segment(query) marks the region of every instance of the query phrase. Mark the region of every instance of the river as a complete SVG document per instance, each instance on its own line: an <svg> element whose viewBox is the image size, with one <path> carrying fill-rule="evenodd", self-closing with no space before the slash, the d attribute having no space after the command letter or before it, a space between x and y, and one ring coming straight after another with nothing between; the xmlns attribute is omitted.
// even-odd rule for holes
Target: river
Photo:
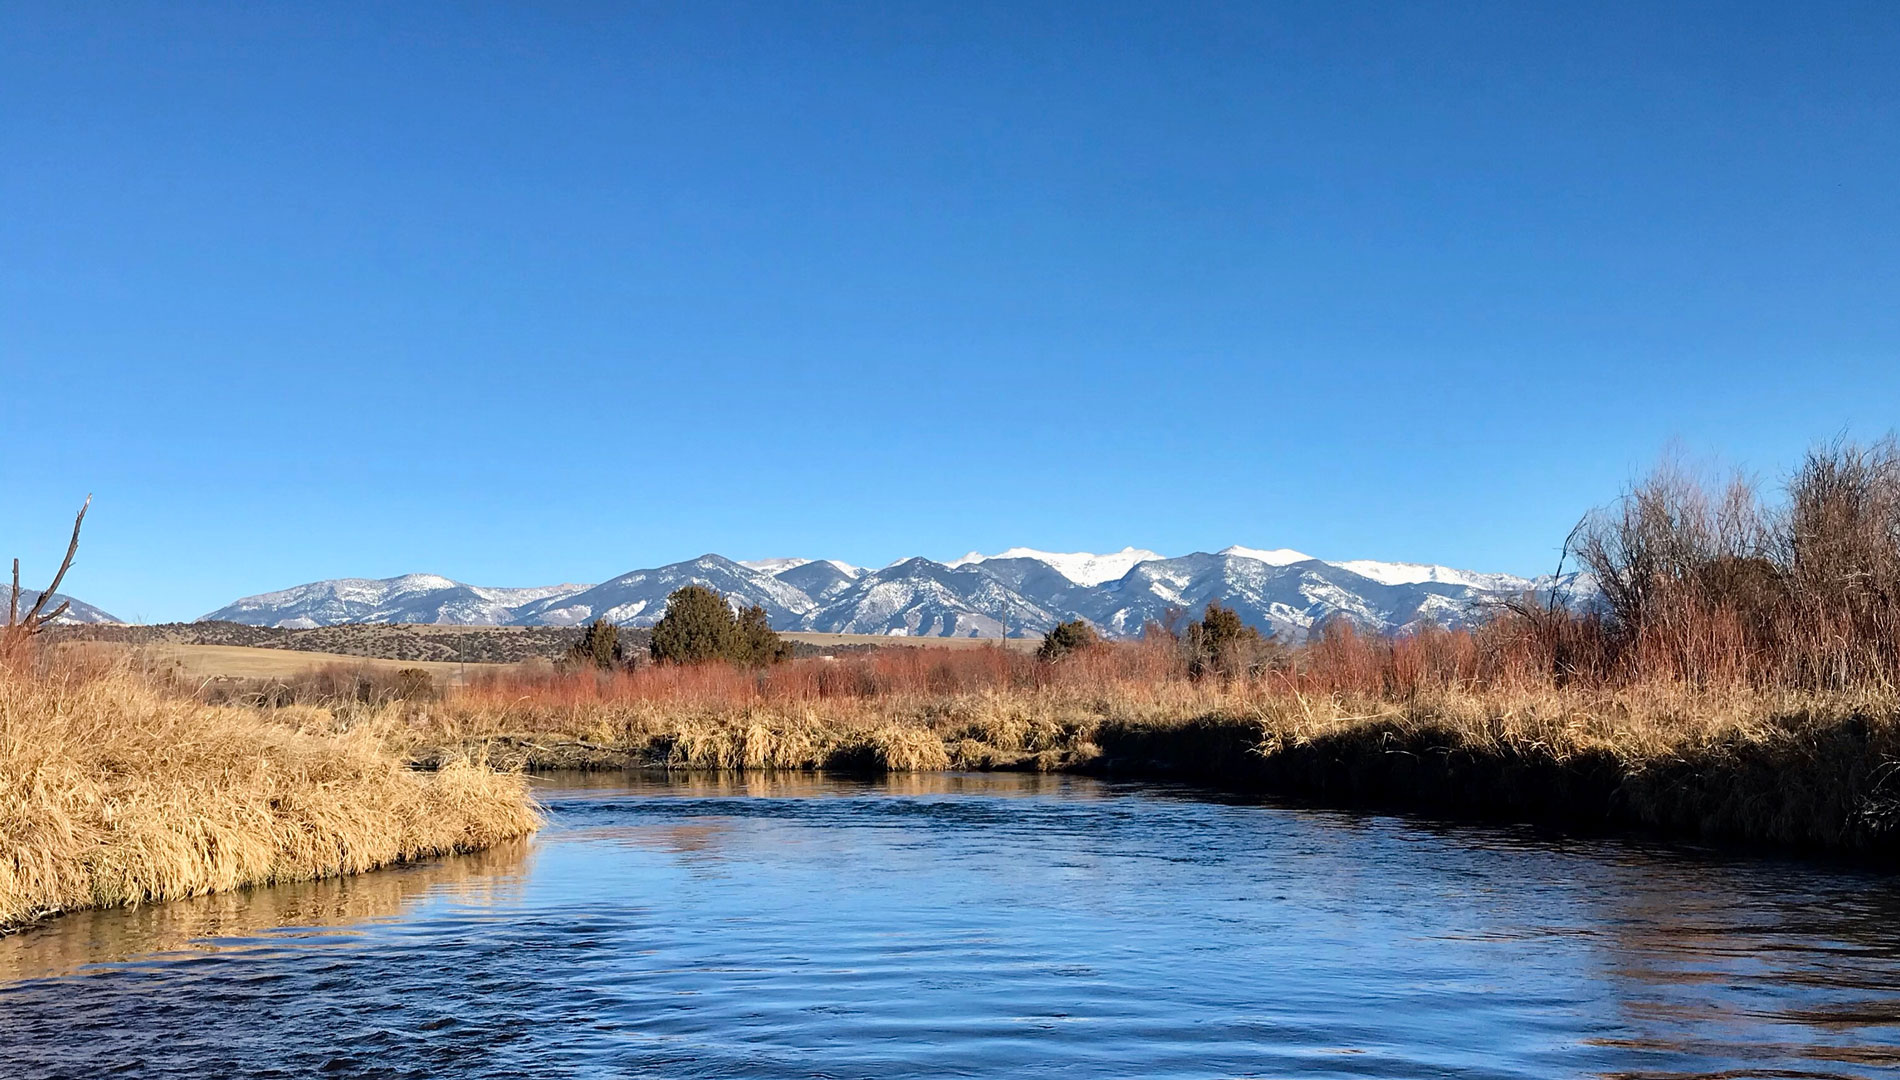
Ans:
<svg viewBox="0 0 1900 1080"><path fill-rule="evenodd" d="M1867 1077L1900 1075L1900 878L1867 869L1270 805L1162 786L1028 775L929 775L873 781L805 776L601 777L545 778L551 824L538 837L503 849L349 879L65 917L0 941L0 1076L724 1077Z"/></svg>

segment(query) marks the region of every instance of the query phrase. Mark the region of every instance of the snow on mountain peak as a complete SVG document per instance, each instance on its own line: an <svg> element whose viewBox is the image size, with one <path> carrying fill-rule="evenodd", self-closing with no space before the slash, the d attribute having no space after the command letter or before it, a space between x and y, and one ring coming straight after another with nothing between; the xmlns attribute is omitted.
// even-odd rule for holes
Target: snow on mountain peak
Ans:
<svg viewBox="0 0 1900 1080"><path fill-rule="evenodd" d="M790 570L816 563L823 563L832 567L848 578L856 579L865 572L864 568L834 559L814 559L799 557L784 557L737 561L737 565L766 575L775 577Z"/></svg>
<svg viewBox="0 0 1900 1080"><path fill-rule="evenodd" d="M772 576L800 566L807 565L815 560L798 557L785 557L751 560L739 560L738 565Z"/></svg>
<svg viewBox="0 0 1900 1080"><path fill-rule="evenodd" d="M1137 564L1164 558L1158 553L1130 546L1113 553L1101 554L1081 552L1071 553L1048 552L1024 547L1011 548L995 555L984 555L973 551L947 565L956 567L998 559L1025 558L1043 562L1071 581L1084 586L1093 586L1119 579Z"/></svg>
<svg viewBox="0 0 1900 1080"><path fill-rule="evenodd" d="M410 573L380 582L391 587L391 592L428 591L455 588L462 584L440 575L424 573Z"/></svg>
<svg viewBox="0 0 1900 1080"><path fill-rule="evenodd" d="M1531 581L1514 575L1466 571L1440 565L1370 560L1346 560L1330 564L1383 584L1391 586L1436 583L1463 586L1494 591L1507 591L1530 587Z"/></svg>
<svg viewBox="0 0 1900 1080"><path fill-rule="evenodd" d="M1292 549L1256 549L1235 545L1221 550L1218 554L1251 559L1275 566L1282 566L1300 562L1310 561L1313 557Z"/></svg>

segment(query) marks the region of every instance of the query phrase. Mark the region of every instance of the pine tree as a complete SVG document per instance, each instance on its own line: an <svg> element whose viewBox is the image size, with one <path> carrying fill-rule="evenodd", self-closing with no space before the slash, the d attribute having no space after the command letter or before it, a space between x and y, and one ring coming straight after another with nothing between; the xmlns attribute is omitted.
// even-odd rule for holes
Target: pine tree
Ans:
<svg viewBox="0 0 1900 1080"><path fill-rule="evenodd" d="M1252 674L1262 663L1267 642L1256 628L1246 625L1235 610L1223 606L1217 601L1210 601L1200 620L1189 625L1185 643L1189 658L1189 674L1196 679L1211 672L1227 675Z"/></svg>
<svg viewBox="0 0 1900 1080"><path fill-rule="evenodd" d="M1075 652L1091 648L1099 644L1100 640L1089 623L1079 619L1059 623L1046 634L1037 654L1043 661L1054 661Z"/></svg>
<svg viewBox="0 0 1900 1080"><path fill-rule="evenodd" d="M738 625L727 602L714 590L697 584L680 587L668 595L665 613L653 630L650 646L651 657L658 662L689 664L732 658Z"/></svg>
<svg viewBox="0 0 1900 1080"><path fill-rule="evenodd" d="M655 661L685 664L721 660L745 666L764 666L792 658L793 646L770 628L768 614L757 604L735 614L728 602L718 592L701 585L688 585L669 594L665 614L654 628L649 650Z"/></svg>
<svg viewBox="0 0 1900 1080"><path fill-rule="evenodd" d="M755 605L738 614L732 659L742 665L759 667L778 663L791 658L794 647L770 628L768 615L761 606Z"/></svg>
<svg viewBox="0 0 1900 1080"><path fill-rule="evenodd" d="M568 653L568 660L575 665L591 665L604 670L609 670L619 665L625 655L618 637L618 627L597 618L594 623L586 627L580 640L571 647Z"/></svg>

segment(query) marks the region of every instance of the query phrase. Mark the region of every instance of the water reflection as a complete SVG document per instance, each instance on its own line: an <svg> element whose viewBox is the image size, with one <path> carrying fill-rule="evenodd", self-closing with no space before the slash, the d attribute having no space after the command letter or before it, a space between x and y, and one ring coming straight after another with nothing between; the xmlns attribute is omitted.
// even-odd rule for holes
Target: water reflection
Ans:
<svg viewBox="0 0 1900 1080"><path fill-rule="evenodd" d="M142 1075L331 1075L1023 1076L1869 1077L1900 1074L1900 893L1889 875L1823 866L1209 799L1178 789L1043 776L912 776L881 782L793 774L645 777L599 774L544 779L554 823L529 846L387 874L72 918L0 943L0 1075L88 1076L130 1065Z"/></svg>
<svg viewBox="0 0 1900 1080"><path fill-rule="evenodd" d="M394 919L431 891L450 888L476 904L505 904L530 867L530 841L508 842L483 852L425 862L354 877L294 883L122 909L78 911L0 939L0 984L75 974L88 967L137 959L150 961L181 953L204 953L322 935L379 920Z"/></svg>
<svg viewBox="0 0 1900 1080"><path fill-rule="evenodd" d="M1091 778L1039 773L901 773L872 778L857 774L830 774L819 772L763 772L717 771L671 774L658 770L641 772L577 771L541 774L533 779L537 790L571 800L589 795L688 798L809 798L884 795L906 798L977 795L1000 797L1032 797L1059 794L1070 799L1108 798L1115 789Z"/></svg>

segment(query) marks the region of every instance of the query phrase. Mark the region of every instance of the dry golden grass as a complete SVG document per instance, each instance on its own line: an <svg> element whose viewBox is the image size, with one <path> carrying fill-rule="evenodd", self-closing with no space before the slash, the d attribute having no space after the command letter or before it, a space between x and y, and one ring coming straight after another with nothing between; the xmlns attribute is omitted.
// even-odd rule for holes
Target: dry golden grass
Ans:
<svg viewBox="0 0 1900 1080"><path fill-rule="evenodd" d="M432 774L414 771L389 749L374 723L343 732L319 730L332 719L320 710L263 711L208 706L165 693L122 669L88 673L34 671L24 662L0 663L0 928L64 909L130 904L221 891L252 885L356 873L407 860L474 850L532 831L539 817L522 779L468 760L450 760Z"/></svg>
<svg viewBox="0 0 1900 1080"><path fill-rule="evenodd" d="M1160 774L1271 790L1336 803L1375 804L1609 827L1648 827L1684 835L1830 848L1891 848L1900 817L1900 729L1900 702L1881 692L1834 694L1664 683L1588 688L1550 685L1426 686L1403 694L1306 690L1297 679L1215 680L1050 677L1028 685L829 696L748 692L704 672L675 682L591 680L470 688L436 701L396 705L400 734L419 755L490 753L511 763L543 767L644 765L683 769L872 769L892 772L996 768ZM804 685L780 676L779 688Z"/></svg>
<svg viewBox="0 0 1900 1080"><path fill-rule="evenodd" d="M185 644L160 642L135 647L111 642L76 642L60 646L66 650L108 660L125 658L127 662L182 681L294 679L330 667L392 674L407 669L426 671L439 682L452 682L472 673L501 671L507 665L418 660L397 660L335 653L245 646Z"/></svg>

